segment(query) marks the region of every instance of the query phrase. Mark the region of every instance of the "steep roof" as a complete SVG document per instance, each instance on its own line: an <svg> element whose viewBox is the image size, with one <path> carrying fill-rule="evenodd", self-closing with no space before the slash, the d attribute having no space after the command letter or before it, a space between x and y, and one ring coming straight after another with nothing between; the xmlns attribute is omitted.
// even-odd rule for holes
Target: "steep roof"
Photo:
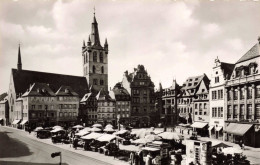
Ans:
<svg viewBox="0 0 260 165"><path fill-rule="evenodd" d="M66 86L70 86L79 96L81 99L87 92L88 94L88 85L87 81L85 77L67 75L51 73L42 72L26 70L22 70L18 71L17 69L12 69L12 72L15 90L17 94L21 93L25 93L28 88L29 88L31 84L37 83L44 83L49 84L49 86L52 90L53 91L58 91L58 90L62 85Z"/></svg>
<svg viewBox="0 0 260 165"><path fill-rule="evenodd" d="M235 63L237 64L244 61L255 58L260 56L260 52L259 43L256 44L245 54Z"/></svg>
<svg viewBox="0 0 260 165"><path fill-rule="evenodd" d="M57 96L78 96L78 94L69 86L61 86L57 92L56 93Z"/></svg>
<svg viewBox="0 0 260 165"><path fill-rule="evenodd" d="M221 69L223 70L224 76L225 78L230 79L231 76L234 68L235 66L235 64L233 64L221 62Z"/></svg>
<svg viewBox="0 0 260 165"><path fill-rule="evenodd" d="M186 80L183 85L182 89L192 89L197 87L205 75L204 73L203 75L190 77L186 79Z"/></svg>
<svg viewBox="0 0 260 165"><path fill-rule="evenodd" d="M55 94L49 86L45 83L35 83L22 95L25 96L55 96Z"/></svg>

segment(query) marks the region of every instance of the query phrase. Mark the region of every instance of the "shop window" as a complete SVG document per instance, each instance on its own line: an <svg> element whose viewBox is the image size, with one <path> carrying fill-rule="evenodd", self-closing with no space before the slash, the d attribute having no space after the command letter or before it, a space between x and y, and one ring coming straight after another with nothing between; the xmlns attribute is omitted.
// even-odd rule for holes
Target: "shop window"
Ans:
<svg viewBox="0 0 260 165"><path fill-rule="evenodd" d="M260 119L260 104L256 104L256 119Z"/></svg>

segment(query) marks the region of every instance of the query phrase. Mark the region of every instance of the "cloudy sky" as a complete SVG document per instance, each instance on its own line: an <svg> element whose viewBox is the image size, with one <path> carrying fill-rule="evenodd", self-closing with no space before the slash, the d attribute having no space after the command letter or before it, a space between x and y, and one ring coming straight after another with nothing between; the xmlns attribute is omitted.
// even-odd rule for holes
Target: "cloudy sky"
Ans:
<svg viewBox="0 0 260 165"><path fill-rule="evenodd" d="M95 6L101 41L104 45L104 39L108 38L109 48L109 86L113 86L117 82L122 80L123 73L127 70L131 72L139 63L144 65L157 87L160 81L164 87L169 87L174 77L180 85L187 77L199 75L205 73L211 78L211 70L214 64L214 59L218 56L221 61L234 63L255 44L260 33L260 1L249 1L245 2L233 1L212 2L208 1L129 1L107 1L100 1L74 0L70 1L52 0L22 0L14 1L0 0L0 93L7 91L11 72L11 68L16 68L17 62L18 43L21 42L21 48L23 69L83 76L81 51L82 41L88 38L93 18L93 7Z"/></svg>

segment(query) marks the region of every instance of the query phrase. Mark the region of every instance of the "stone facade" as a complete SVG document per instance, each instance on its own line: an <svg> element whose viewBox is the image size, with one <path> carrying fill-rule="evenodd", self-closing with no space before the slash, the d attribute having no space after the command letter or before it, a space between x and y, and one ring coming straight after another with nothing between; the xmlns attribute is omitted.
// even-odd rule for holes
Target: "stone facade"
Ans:
<svg viewBox="0 0 260 165"><path fill-rule="evenodd" d="M246 53L236 62L235 66L230 79L227 82L225 88L225 99L226 103L225 118L225 140L234 142L243 141L247 145L256 147L260 146L259 138L260 138L259 126L260 116L260 76L259 72L260 66L260 38L258 42ZM234 126L236 125L240 127L249 126L247 131L236 135L234 128L231 132L229 128L230 123L235 123Z"/></svg>

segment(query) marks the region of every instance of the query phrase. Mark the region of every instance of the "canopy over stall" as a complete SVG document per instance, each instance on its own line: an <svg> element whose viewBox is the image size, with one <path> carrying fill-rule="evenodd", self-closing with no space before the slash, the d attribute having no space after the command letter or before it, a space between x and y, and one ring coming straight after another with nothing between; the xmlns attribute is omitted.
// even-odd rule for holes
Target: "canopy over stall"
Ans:
<svg viewBox="0 0 260 165"><path fill-rule="evenodd" d="M200 128L201 129L208 125L208 123L198 122L194 122L191 126L191 127L196 128Z"/></svg>
<svg viewBox="0 0 260 165"><path fill-rule="evenodd" d="M164 132L160 134L157 135L159 136L163 138L163 139L170 140L183 140L184 139L183 136L176 134L178 133L172 132Z"/></svg>
<svg viewBox="0 0 260 165"><path fill-rule="evenodd" d="M250 124L242 124L234 123L230 123L226 128L225 132L232 134L238 135L241 136L242 136L254 125Z"/></svg>
<svg viewBox="0 0 260 165"><path fill-rule="evenodd" d="M13 121L12 124L18 124L20 121L20 119L17 119Z"/></svg>
<svg viewBox="0 0 260 165"><path fill-rule="evenodd" d="M94 139L95 140L100 137L104 135L105 134L97 133L91 133L87 135L80 138L83 139L87 140Z"/></svg>

